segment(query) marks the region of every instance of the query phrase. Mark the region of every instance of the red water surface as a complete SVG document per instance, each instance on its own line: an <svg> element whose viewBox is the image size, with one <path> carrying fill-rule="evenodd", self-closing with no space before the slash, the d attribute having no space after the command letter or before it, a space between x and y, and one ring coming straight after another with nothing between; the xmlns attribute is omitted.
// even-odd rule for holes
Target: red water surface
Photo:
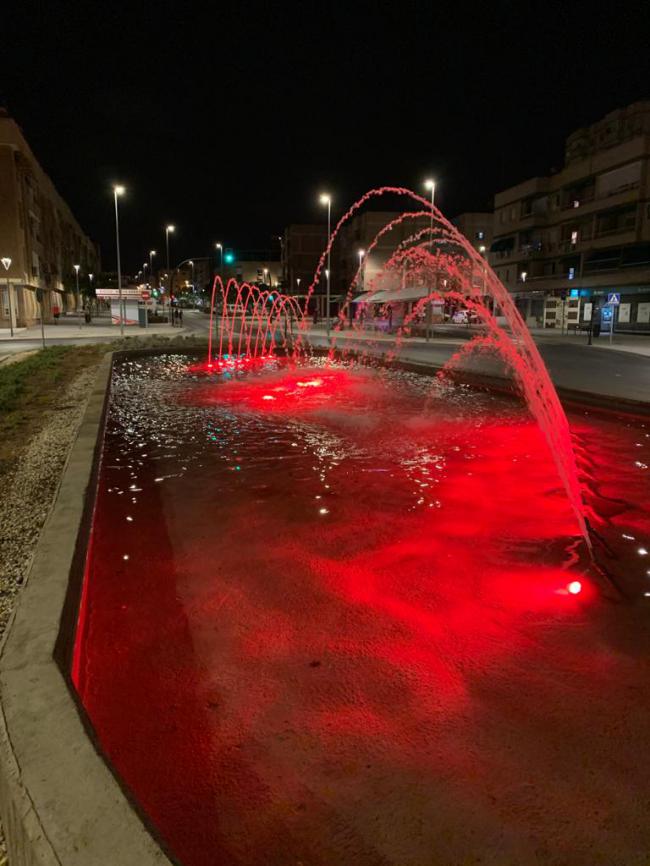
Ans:
<svg viewBox="0 0 650 866"><path fill-rule="evenodd" d="M421 377L338 368L278 369L231 378L188 376L186 359L176 356L122 364L114 378L75 656L74 682L105 754L169 849L184 866L280 864L311 866L396 863L402 866L457 861L430 859L446 834L436 823L445 796L461 812L493 775L516 779L508 754L477 756L479 694L533 680L549 667L601 677L597 653L575 654L576 637L598 605L572 512L537 427L518 404L457 388L442 395ZM642 422L608 424L582 412L573 422L592 520L624 553L642 581L650 523L644 507L650 439ZM578 597L565 592L569 581L584 585Z"/></svg>

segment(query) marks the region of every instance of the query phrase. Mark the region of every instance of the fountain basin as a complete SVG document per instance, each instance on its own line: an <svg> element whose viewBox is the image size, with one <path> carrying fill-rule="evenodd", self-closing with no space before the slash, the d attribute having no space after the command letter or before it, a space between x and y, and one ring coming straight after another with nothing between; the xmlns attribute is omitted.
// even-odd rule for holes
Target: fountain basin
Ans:
<svg viewBox="0 0 650 866"><path fill-rule="evenodd" d="M455 411L424 415L417 397L393 404L378 373L272 370L252 380L234 378L225 387L210 376L187 381L186 358L133 359L117 371L104 448L73 673L93 733L144 820L183 864L281 862L418 863L439 836L423 832L444 790L458 808L470 790L481 804L488 794L476 773L504 771L476 689L511 687L523 662L539 667L540 657L529 649L533 637L551 654L543 663L565 673L577 665L588 679L590 666L588 627L599 600L563 592L571 577L588 574L577 556L570 570L562 568L577 531L539 434L523 411L488 395L475 411L462 391L446 395ZM30 813L51 845L85 842L83 853L54 848L59 863L133 862L115 855L115 827L132 830L140 864L166 860L90 742L61 676L50 660L60 611L65 615L57 657L67 666L76 593L64 607L68 571L57 581L59 610L47 627L30 606L42 599L63 524L82 523L75 574L81 577L91 523L82 506L101 420L101 387L69 467L79 465L81 488L62 487L62 512L23 598L3 656L3 687L9 738L23 772L5 803L25 784L37 811L4 808L14 826ZM41 744L23 740L17 731L26 680L41 679L41 667L62 691L40 703L38 711L64 706L74 737L63 736L55 772L43 774L42 755L54 748L51 716ZM605 460L615 432L603 422L573 418L579 436L597 439L604 494L630 492L643 471L637 467L617 482ZM619 534L637 519L635 545L647 534L646 514L633 503L614 519ZM454 822L441 857L459 851L458 823ZM76 807L60 802L78 780ZM475 737L468 762L458 749ZM492 424L481 420L485 405L494 412ZM419 394L417 380L398 380ZM29 753L40 756L29 774ZM73 763L85 755L78 777ZM445 566L427 571L429 559ZM62 545L72 559L75 543Z"/></svg>

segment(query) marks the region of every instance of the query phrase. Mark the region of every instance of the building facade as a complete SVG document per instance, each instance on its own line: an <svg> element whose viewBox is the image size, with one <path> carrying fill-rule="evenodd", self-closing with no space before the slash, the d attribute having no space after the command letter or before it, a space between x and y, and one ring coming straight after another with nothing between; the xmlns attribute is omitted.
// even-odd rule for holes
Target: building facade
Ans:
<svg viewBox="0 0 650 866"><path fill-rule="evenodd" d="M494 215L490 212L467 212L459 215L451 220L452 224L460 231L480 254L487 257L488 253L492 244L493 236L493 223Z"/></svg>
<svg viewBox="0 0 650 866"><path fill-rule="evenodd" d="M12 259L9 269L0 268L0 328L28 326L40 320L42 306L44 322L51 322L60 315L78 309L81 300L76 294L75 265L79 265L79 283L81 291L89 284L89 274L99 274L100 265L98 248L82 231L71 211L37 161L18 126L4 110L0 108L0 258Z"/></svg>
<svg viewBox="0 0 650 866"><path fill-rule="evenodd" d="M282 241L282 282L286 292L295 295L305 295L313 279L320 257L327 245L327 224L318 224L292 224L285 229ZM317 287L317 291L321 292L321 287Z"/></svg>
<svg viewBox="0 0 650 866"><path fill-rule="evenodd" d="M264 286L268 288L280 288L282 281L282 265L276 254L268 250L232 250L233 262L228 262L225 258L223 266L218 267L216 272L221 275L225 282L232 277L239 282L246 282L250 284Z"/></svg>
<svg viewBox="0 0 650 866"><path fill-rule="evenodd" d="M528 324L553 328L584 328L597 321L605 332L613 325L616 331L650 333L650 101L644 101L613 112L595 124L572 133L566 141L564 167L550 176L533 178L495 195L494 233L489 260L498 277L514 295L517 306ZM612 295L621 298L618 305L607 304Z"/></svg>

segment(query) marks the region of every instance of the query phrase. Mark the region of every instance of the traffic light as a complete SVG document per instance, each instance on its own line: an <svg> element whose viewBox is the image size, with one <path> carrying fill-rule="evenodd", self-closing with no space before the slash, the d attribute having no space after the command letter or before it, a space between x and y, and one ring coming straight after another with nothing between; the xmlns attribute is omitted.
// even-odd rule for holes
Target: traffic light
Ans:
<svg viewBox="0 0 650 866"><path fill-rule="evenodd" d="M227 248L224 253L224 262L227 264L233 264L235 260L235 255L232 249Z"/></svg>

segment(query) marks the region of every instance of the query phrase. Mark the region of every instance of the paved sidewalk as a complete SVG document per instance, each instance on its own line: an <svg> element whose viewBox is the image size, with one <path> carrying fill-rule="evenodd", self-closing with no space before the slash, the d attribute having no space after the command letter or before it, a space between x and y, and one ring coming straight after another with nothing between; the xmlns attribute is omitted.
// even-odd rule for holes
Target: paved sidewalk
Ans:
<svg viewBox="0 0 650 866"><path fill-rule="evenodd" d="M121 335L119 326L110 324L107 320L103 319L98 322L94 322L90 324L65 322L55 325L46 325L44 330L46 343L62 340L84 340L119 339ZM143 337L157 335L166 335L173 336L187 332L187 328L175 326L166 323L158 325L150 325L146 328L135 326L124 326L124 337ZM0 354L3 348L2 344L11 344L19 342L28 342L41 341L42 336L40 325L27 328L14 329L14 337L11 337L9 329L0 329Z"/></svg>
<svg viewBox="0 0 650 866"><path fill-rule="evenodd" d="M615 344L612 348L620 351L608 351L605 347L591 346L574 338L563 339L559 337L555 339L537 339L538 347L555 385L567 392L579 392L587 398L603 396L611 400L631 401L650 404L650 362L645 351L636 351L634 346L624 348ZM406 339L398 349L398 357L402 360L441 368L467 341L445 333L428 342L421 338ZM381 356L397 345L393 336L363 332L342 331L336 334L336 346L366 351ZM502 361L493 354L473 353L462 360L462 369L475 374L491 377L511 378ZM314 346L323 347L328 344L324 328L305 330L306 339Z"/></svg>
<svg viewBox="0 0 650 866"><path fill-rule="evenodd" d="M609 341L609 335L602 335L592 340L592 346L588 347L588 339L586 334L562 334L551 329L530 328L530 333L538 345L549 344L592 348L626 352L650 357L650 335L614 334L612 342ZM405 348L410 345L430 345L451 342L461 344L482 331L480 327L461 325L435 325L431 340L427 341L424 337L409 337L404 339L402 344ZM391 343L395 343L395 334L389 334L379 331L351 331L347 329L335 332L333 327L330 332L338 339L349 339L353 336L364 340ZM322 324L315 327L310 326L306 333L325 337L326 329Z"/></svg>

